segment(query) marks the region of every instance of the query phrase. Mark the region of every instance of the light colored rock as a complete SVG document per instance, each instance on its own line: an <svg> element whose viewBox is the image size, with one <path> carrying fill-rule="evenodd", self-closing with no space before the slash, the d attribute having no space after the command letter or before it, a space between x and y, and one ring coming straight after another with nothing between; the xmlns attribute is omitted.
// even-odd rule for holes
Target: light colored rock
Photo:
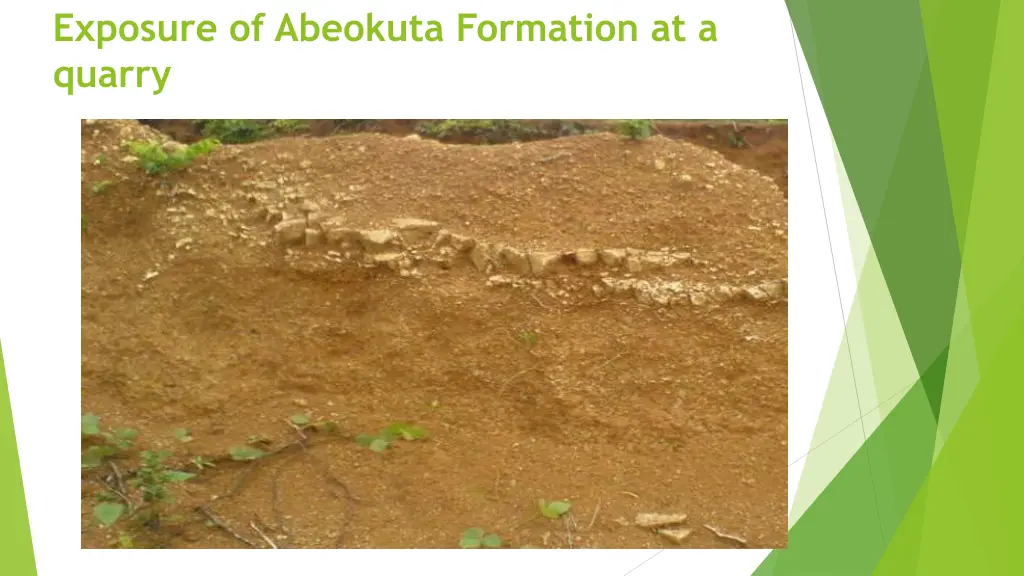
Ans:
<svg viewBox="0 0 1024 576"><path fill-rule="evenodd" d="M274 229L277 240L284 244L296 244L303 243L305 239L306 222L304 217L299 219L294 219L284 220L275 225Z"/></svg>
<svg viewBox="0 0 1024 576"><path fill-rule="evenodd" d="M489 277L487 281L487 285L492 287L497 286L510 286L514 284L514 278L506 275L494 275Z"/></svg>
<svg viewBox="0 0 1024 576"><path fill-rule="evenodd" d="M575 252L575 257L578 264L582 266L591 266L597 264L600 258L597 251L592 249L577 249Z"/></svg>
<svg viewBox="0 0 1024 576"><path fill-rule="evenodd" d="M451 245L459 252L468 252L474 248L477 242L473 238L459 234L451 234Z"/></svg>
<svg viewBox="0 0 1024 576"><path fill-rule="evenodd" d="M517 249L509 247L503 247L499 254L502 265L514 274L523 275L528 275L531 271L531 264L527 256Z"/></svg>
<svg viewBox="0 0 1024 576"><path fill-rule="evenodd" d="M307 228L305 231L305 242L306 246L313 246L318 245L322 243L324 238L323 234L320 230L313 228Z"/></svg>
<svg viewBox="0 0 1024 576"><path fill-rule="evenodd" d="M757 301L764 301L769 298L768 294L758 286L749 286L743 288L741 291L744 297Z"/></svg>
<svg viewBox="0 0 1024 576"><path fill-rule="evenodd" d="M398 218L393 220L393 224L398 230L404 242L411 245L425 242L431 239L434 233L440 229L440 225L436 222L427 220L412 218Z"/></svg>
<svg viewBox="0 0 1024 576"><path fill-rule="evenodd" d="M660 158L656 158L654 161L654 166L658 171L663 170L666 166L666 164L664 160Z"/></svg>
<svg viewBox="0 0 1024 576"><path fill-rule="evenodd" d="M626 255L626 251L622 249L603 249L599 251L601 260L606 266L613 267L618 267L625 259Z"/></svg>
<svg viewBox="0 0 1024 576"><path fill-rule="evenodd" d="M478 271L486 271L491 265L492 259L490 247L486 244L482 243L475 243L475 244L469 253L469 258Z"/></svg>
<svg viewBox="0 0 1024 576"><path fill-rule="evenodd" d="M403 263L406 259L406 254L399 252L376 254L370 257L372 262L376 265L382 265L387 267L392 270L398 270L402 268L406 268L409 266L403 266Z"/></svg>
<svg viewBox="0 0 1024 576"><path fill-rule="evenodd" d="M345 218L339 215L320 221L320 227L323 232L328 243L332 244L351 243L359 242L360 236L359 231L346 226Z"/></svg>
<svg viewBox="0 0 1024 576"><path fill-rule="evenodd" d="M360 238L361 244L364 250L369 253L377 253L381 252L392 251L396 248L401 246L401 240L399 236L395 231L387 229L379 229L375 230L364 230L360 232Z"/></svg>
<svg viewBox="0 0 1024 576"><path fill-rule="evenodd" d="M561 259L561 254L556 252L531 252L528 256L531 271L534 276L543 276L552 273Z"/></svg>
<svg viewBox="0 0 1024 576"><path fill-rule="evenodd" d="M433 243L432 248L436 249L450 244L452 235L448 230L442 229L438 230L437 234Z"/></svg>
<svg viewBox="0 0 1024 576"><path fill-rule="evenodd" d="M681 524L687 521L688 515L679 513L638 513L635 520L635 525L645 528L661 528Z"/></svg>
<svg viewBox="0 0 1024 576"><path fill-rule="evenodd" d="M701 306L707 303L708 299L707 295L702 292L696 291L690 293L690 303L695 306Z"/></svg>
<svg viewBox="0 0 1024 576"><path fill-rule="evenodd" d="M776 281L772 282L767 282L760 285L759 288L765 292L771 299L780 299L786 296L786 285L781 281Z"/></svg>
<svg viewBox="0 0 1024 576"><path fill-rule="evenodd" d="M317 212L320 210L320 207L315 203L309 200L306 200L301 204L300 211L306 214Z"/></svg>
<svg viewBox="0 0 1024 576"><path fill-rule="evenodd" d="M192 244L193 240L192 238L186 237L187 238L182 238L178 240L175 244L175 249L180 249L188 246Z"/></svg>
<svg viewBox="0 0 1024 576"><path fill-rule="evenodd" d="M309 160L304 160L299 163L300 168L303 169L307 169L311 167L312 167L313 163Z"/></svg>
<svg viewBox="0 0 1024 576"><path fill-rule="evenodd" d="M676 544L680 544L691 535L692 531L690 528L676 527L678 528L666 528L657 530L658 534L663 536L669 540Z"/></svg>

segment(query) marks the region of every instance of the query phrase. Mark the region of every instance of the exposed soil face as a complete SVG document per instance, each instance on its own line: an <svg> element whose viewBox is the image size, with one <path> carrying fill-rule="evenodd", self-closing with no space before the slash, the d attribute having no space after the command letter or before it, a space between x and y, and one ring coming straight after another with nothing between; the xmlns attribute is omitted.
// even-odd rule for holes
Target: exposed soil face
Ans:
<svg viewBox="0 0 1024 576"><path fill-rule="evenodd" d="M709 548L736 546L701 526L708 524L745 538L751 547L785 547L787 530L787 203L779 184L706 148L658 136L636 143L605 133L493 146L456 145L378 133L285 138L222 148L180 172L149 177L118 146L122 140L162 137L134 121L96 121L82 126L83 272L83 411L102 415L105 425L135 427L143 447L172 449L181 468L193 455L217 456L259 434L286 451L250 464L224 460L183 485L165 526L137 538L144 545L182 548L245 547L193 509L204 503L237 533L264 547L251 521L280 547L455 548L464 529L477 526L499 534L512 547L660 548L677 544L632 524L638 512L686 512L692 532L679 546ZM398 443L379 455L352 440L396 421L413 422L429 431L428 439ZM107 547L119 532L97 527L90 516L103 472L83 473L83 547ZM286 419L299 412L340 425L336 438L310 432L304 447ZM538 517L537 499L572 501L569 516L556 520ZM171 430L190 429L195 441L178 445Z"/></svg>
<svg viewBox="0 0 1024 576"><path fill-rule="evenodd" d="M671 139L681 139L714 149L731 161L772 178L785 195L788 191L788 125L783 123L744 122L657 121L655 125L655 133ZM310 120L304 134L313 137L321 137L347 133L371 132L400 136L418 133L424 120ZM565 136L567 132L600 131L614 130L615 122L588 120L572 121L550 120L524 120L519 123L531 127L530 131L512 135L523 141L551 139ZM193 142L202 138L200 127L191 120L170 120L145 120L143 121L180 142ZM449 143L482 144L481 138L456 134L442 136L440 140Z"/></svg>

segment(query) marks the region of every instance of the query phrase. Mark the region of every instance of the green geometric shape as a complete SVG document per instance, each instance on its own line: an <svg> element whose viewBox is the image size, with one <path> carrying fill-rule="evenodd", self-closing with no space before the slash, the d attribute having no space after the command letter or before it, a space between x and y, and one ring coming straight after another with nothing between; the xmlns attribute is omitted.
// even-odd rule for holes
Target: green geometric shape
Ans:
<svg viewBox="0 0 1024 576"><path fill-rule="evenodd" d="M937 438L933 461L941 451L945 440L956 424L964 408L974 392L979 379L979 374L965 285L961 276L947 364L940 416L937 429Z"/></svg>
<svg viewBox="0 0 1024 576"><path fill-rule="evenodd" d="M887 418L856 453L790 530L790 548L773 551L754 574L867 574L873 569L921 485L931 464L931 449L935 433L935 421L922 386L917 383L907 394Z"/></svg>
<svg viewBox="0 0 1024 576"><path fill-rule="evenodd" d="M969 2L958 0L920 0L921 13L944 153L946 170L960 250L964 247L979 144L1000 2L989 0L976 0Z"/></svg>
<svg viewBox="0 0 1024 576"><path fill-rule="evenodd" d="M0 520L0 557L5 565L3 572L9 574L32 576L36 575L36 566L19 459L11 405L3 359L2 346L0 346L0 508L4 511Z"/></svg>

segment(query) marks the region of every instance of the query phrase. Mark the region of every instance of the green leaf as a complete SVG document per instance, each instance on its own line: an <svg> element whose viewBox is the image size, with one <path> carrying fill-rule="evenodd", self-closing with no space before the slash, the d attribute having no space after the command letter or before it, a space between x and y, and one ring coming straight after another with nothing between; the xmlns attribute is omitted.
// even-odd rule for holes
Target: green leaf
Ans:
<svg viewBox="0 0 1024 576"><path fill-rule="evenodd" d="M426 436L426 431L421 427L412 425L405 423L397 422L389 425L386 429L387 433L395 437L399 437L409 441L425 438Z"/></svg>
<svg viewBox="0 0 1024 576"><path fill-rule="evenodd" d="M165 473L168 481L173 482L179 483L184 482L196 476L195 474L182 471L169 470Z"/></svg>
<svg viewBox="0 0 1024 576"><path fill-rule="evenodd" d="M133 429L119 429L114 431L113 438L118 446L123 449L130 448L138 436L138 432Z"/></svg>
<svg viewBox="0 0 1024 576"><path fill-rule="evenodd" d="M82 453L82 468L96 468L102 465L104 458L117 452L115 448L108 446L91 446Z"/></svg>
<svg viewBox="0 0 1024 576"><path fill-rule="evenodd" d="M82 417L81 423L83 436L95 436L100 434L99 424L100 418L94 414L90 413L85 413Z"/></svg>
<svg viewBox="0 0 1024 576"><path fill-rule="evenodd" d="M361 434L355 437L356 443L362 446L367 448L371 445L373 441L377 439L376 437L366 434Z"/></svg>
<svg viewBox="0 0 1024 576"><path fill-rule="evenodd" d="M543 500L539 500L538 503L541 514L547 518L556 519L568 512L572 505L567 501L558 501L546 502Z"/></svg>
<svg viewBox="0 0 1024 576"><path fill-rule="evenodd" d="M291 423L298 427L302 428L308 426L310 422L310 417L306 414L294 414L290 418Z"/></svg>
<svg viewBox="0 0 1024 576"><path fill-rule="evenodd" d="M109 526L118 520L125 510L125 505L118 503L105 502L95 506L93 510L94 516L102 526Z"/></svg>
<svg viewBox="0 0 1024 576"><path fill-rule="evenodd" d="M250 461L262 457L265 453L260 449L250 446L239 445L229 448L228 453L233 460L240 461Z"/></svg>
<svg viewBox="0 0 1024 576"><path fill-rule="evenodd" d="M174 434L177 439L182 442L185 443L191 442L193 439L189 430L185 428L179 428L174 430Z"/></svg>
<svg viewBox="0 0 1024 576"><path fill-rule="evenodd" d="M491 548L500 548L503 543L502 539L496 534L487 534L481 541L481 543L484 547Z"/></svg>
<svg viewBox="0 0 1024 576"><path fill-rule="evenodd" d="M390 444L391 443L382 438L376 438L372 440L369 446L369 449L375 452L379 453L383 452L387 450Z"/></svg>
<svg viewBox="0 0 1024 576"><path fill-rule="evenodd" d="M463 533L459 542L460 548L468 549L479 548L484 534L483 528L470 528Z"/></svg>

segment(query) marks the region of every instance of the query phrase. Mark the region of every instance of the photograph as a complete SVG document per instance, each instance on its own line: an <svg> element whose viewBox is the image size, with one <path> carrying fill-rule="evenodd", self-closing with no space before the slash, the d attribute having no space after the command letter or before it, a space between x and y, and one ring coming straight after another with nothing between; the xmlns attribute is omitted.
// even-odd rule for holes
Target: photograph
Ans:
<svg viewBox="0 0 1024 576"><path fill-rule="evenodd" d="M81 119L81 548L86 549L737 549L788 547L788 121L784 119L595 120L529 119Z"/></svg>

